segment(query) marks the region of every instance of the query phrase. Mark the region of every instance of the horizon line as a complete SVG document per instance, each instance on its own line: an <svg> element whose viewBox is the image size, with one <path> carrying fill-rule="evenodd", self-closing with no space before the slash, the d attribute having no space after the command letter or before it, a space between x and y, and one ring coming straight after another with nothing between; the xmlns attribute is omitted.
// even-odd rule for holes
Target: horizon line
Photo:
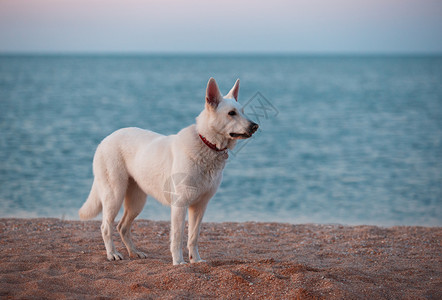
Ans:
<svg viewBox="0 0 442 300"><path fill-rule="evenodd" d="M211 51L200 52L196 51L0 51L0 56L206 56L210 57L215 56L295 56L305 57L314 56L339 56L356 57L360 56L364 57L385 56L442 56L442 51L369 51L365 52L351 51L284 51L225 51L221 52Z"/></svg>

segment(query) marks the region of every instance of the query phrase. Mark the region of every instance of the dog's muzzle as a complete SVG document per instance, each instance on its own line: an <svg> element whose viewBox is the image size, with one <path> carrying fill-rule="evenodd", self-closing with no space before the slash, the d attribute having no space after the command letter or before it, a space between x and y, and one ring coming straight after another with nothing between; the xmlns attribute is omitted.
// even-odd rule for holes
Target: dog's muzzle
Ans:
<svg viewBox="0 0 442 300"><path fill-rule="evenodd" d="M242 134L236 133L230 133L230 136L234 138L240 138L244 139L249 138L256 132L259 127L259 125L253 122L252 121L247 130L247 133L240 133Z"/></svg>

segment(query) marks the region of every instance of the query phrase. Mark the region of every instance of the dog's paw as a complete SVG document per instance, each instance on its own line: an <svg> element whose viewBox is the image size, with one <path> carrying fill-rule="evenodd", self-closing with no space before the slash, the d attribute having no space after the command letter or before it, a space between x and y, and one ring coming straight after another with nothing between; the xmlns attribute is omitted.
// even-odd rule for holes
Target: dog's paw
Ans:
<svg viewBox="0 0 442 300"><path fill-rule="evenodd" d="M107 254L107 259L110 261L123 260L123 255L116 251L108 253Z"/></svg>
<svg viewBox="0 0 442 300"><path fill-rule="evenodd" d="M190 251L189 255L189 259L191 263L195 263L206 262L205 260L201 259L201 256L200 258L199 254L197 250L195 251Z"/></svg>
<svg viewBox="0 0 442 300"><path fill-rule="evenodd" d="M185 265L188 263L183 260L182 260L180 261L173 262L173 265Z"/></svg>
<svg viewBox="0 0 442 300"><path fill-rule="evenodd" d="M137 257L142 259L146 259L147 258L147 254L146 254L143 252L136 250L132 252L131 251L130 257L137 258Z"/></svg>
<svg viewBox="0 0 442 300"><path fill-rule="evenodd" d="M201 259L196 260L195 258L195 260L191 260L191 263L203 263L207 261L205 260L204 260L200 258Z"/></svg>

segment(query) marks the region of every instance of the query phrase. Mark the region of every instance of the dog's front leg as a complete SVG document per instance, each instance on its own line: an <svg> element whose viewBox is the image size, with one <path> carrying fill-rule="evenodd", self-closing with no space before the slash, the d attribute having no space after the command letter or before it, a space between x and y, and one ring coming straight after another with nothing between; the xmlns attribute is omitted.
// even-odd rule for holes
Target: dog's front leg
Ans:
<svg viewBox="0 0 442 300"><path fill-rule="evenodd" d="M171 241L170 248L173 260L173 265L185 264L183 257L182 247L185 222L185 218L187 209L187 207L176 206L172 205L171 208L171 230L170 237Z"/></svg>
<svg viewBox="0 0 442 300"><path fill-rule="evenodd" d="M198 240L200 231L201 223L208 201L202 201L189 207L189 212L188 245L187 245L189 252L189 258L191 263L204 262L200 257L198 249Z"/></svg>

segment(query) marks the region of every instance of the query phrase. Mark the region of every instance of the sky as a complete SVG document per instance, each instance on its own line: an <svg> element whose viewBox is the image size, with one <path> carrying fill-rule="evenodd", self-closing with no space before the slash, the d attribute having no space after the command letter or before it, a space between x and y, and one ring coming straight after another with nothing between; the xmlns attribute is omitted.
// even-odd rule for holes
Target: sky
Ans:
<svg viewBox="0 0 442 300"><path fill-rule="evenodd" d="M29 53L237 53L418 53L442 53L442 0L277 0L267 1L239 0L211 1L187 0L0 0L0 53L24 52Z"/></svg>

